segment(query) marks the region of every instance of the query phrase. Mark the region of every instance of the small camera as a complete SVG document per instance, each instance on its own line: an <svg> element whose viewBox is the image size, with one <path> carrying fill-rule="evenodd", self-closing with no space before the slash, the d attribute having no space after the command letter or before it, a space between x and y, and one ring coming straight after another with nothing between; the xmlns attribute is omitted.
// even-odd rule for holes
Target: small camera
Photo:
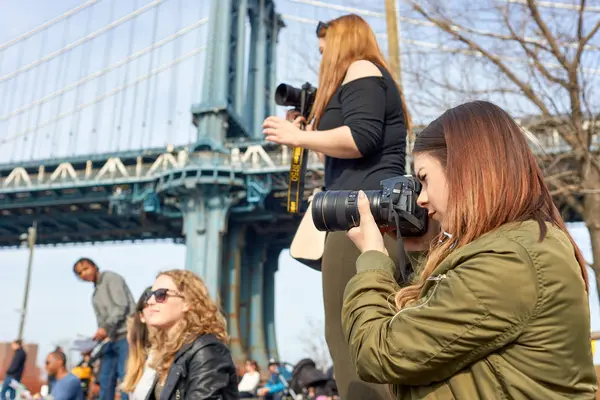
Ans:
<svg viewBox="0 0 600 400"><path fill-rule="evenodd" d="M368 190L364 191L370 203L370 208L378 227L395 227L398 233L404 237L415 237L422 236L427 232L428 216L426 209L419 207L416 202L421 190L421 183L412 176L398 176L381 181L382 190ZM312 203L312 214L314 226L320 231L345 231L360 225L360 217L358 209L358 191L331 190L317 193L314 197Z"/></svg>

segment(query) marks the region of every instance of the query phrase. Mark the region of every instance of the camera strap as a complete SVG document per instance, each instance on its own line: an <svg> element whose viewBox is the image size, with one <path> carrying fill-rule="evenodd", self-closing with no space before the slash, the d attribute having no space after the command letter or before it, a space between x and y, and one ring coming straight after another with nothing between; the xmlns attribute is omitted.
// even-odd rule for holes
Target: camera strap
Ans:
<svg viewBox="0 0 600 400"><path fill-rule="evenodd" d="M301 209L301 205L303 198L308 155L308 150L300 147L295 147L292 151L291 163L289 176L288 195L287 209L289 213L299 213Z"/></svg>
<svg viewBox="0 0 600 400"><path fill-rule="evenodd" d="M399 285L403 287L409 284L412 278L414 272L414 268L410 262L407 259L405 251L403 239L400 233L400 217L398 213L394 210L392 211L396 225L397 230L396 238L397 236L398 254L398 264L400 275L397 279Z"/></svg>

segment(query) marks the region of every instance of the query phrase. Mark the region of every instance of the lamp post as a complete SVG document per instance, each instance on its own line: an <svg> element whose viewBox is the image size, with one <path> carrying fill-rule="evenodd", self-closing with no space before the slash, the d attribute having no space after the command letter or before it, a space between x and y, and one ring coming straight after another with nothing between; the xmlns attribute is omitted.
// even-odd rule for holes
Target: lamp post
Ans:
<svg viewBox="0 0 600 400"><path fill-rule="evenodd" d="M22 340L27 309L31 276L32 265L35 245L37 237L37 225L35 221L34 221L33 225L28 228L28 232L20 236L21 240L28 245L29 249L29 256L26 277L25 289L22 307L20 311L21 311L18 339Z"/></svg>

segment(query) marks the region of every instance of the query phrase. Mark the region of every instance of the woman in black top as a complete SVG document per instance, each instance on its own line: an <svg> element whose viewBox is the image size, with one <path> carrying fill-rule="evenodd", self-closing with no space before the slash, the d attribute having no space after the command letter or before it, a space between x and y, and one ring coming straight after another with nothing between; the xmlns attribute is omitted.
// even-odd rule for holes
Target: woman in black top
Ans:
<svg viewBox="0 0 600 400"><path fill-rule="evenodd" d="M408 119L401 93L390 73L376 41L376 37L366 21L355 15L347 15L320 25L317 30L322 58L319 76L319 85L311 117L315 130L300 131L299 120L292 122L276 117L268 117L262 126L267 140L284 145L306 148L321 154L325 163L325 189L330 190L368 190L381 188L380 182L384 179L405 174L405 151ZM387 388L361 382L354 371L341 326L341 311L343 294L346 284L355 273L355 262L360 253L344 232L334 232L327 235L322 262L323 285L325 309L326 339L333 359L337 386L342 400L388 398ZM385 237L389 255L396 255L397 251L392 238Z"/></svg>

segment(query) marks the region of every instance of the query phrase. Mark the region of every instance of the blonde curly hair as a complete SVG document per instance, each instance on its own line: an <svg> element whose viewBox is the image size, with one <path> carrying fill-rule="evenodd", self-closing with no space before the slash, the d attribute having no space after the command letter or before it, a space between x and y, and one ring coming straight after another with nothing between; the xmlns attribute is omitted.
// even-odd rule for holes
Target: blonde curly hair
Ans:
<svg viewBox="0 0 600 400"><path fill-rule="evenodd" d="M175 355L184 345L192 342L202 335L213 334L222 342L227 344L229 340L226 330L226 321L215 302L210 298L208 290L203 281L195 274L186 270L172 270L159 273L157 277L164 276L170 277L188 305L189 309L178 323L177 329L169 330L170 335L163 329L152 329L151 334L152 352L153 356L150 366L156 371L160 381L164 382L173 363Z"/></svg>

